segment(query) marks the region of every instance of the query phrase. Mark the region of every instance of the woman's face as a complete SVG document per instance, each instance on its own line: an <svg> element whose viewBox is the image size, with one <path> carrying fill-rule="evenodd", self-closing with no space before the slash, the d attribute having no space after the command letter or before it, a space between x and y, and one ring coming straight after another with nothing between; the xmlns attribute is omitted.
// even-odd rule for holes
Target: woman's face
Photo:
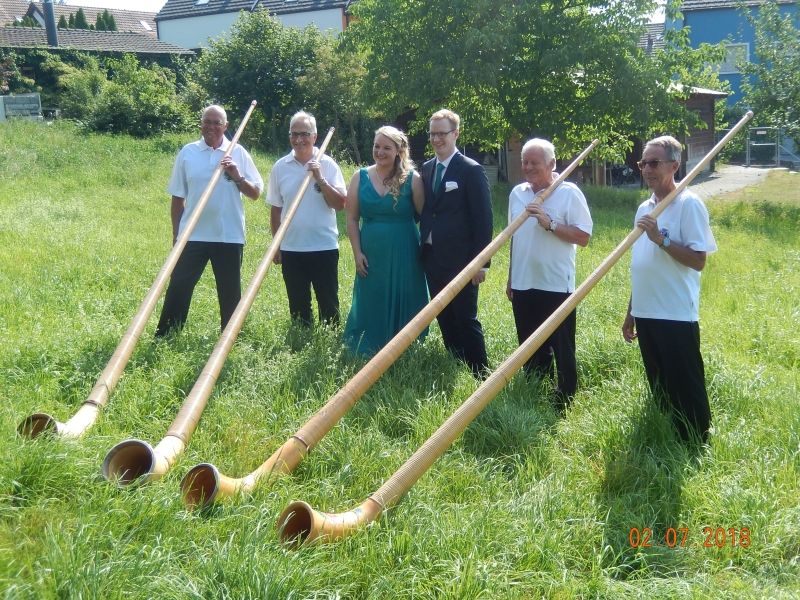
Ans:
<svg viewBox="0 0 800 600"><path fill-rule="evenodd" d="M376 166L390 167L393 166L399 151L397 146L391 139L381 134L375 136L373 148L373 156Z"/></svg>

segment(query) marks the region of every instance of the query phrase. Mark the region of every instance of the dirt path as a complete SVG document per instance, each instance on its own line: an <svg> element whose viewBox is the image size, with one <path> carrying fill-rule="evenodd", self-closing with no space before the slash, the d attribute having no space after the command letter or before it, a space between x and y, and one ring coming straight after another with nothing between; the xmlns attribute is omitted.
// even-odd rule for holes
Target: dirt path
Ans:
<svg viewBox="0 0 800 600"><path fill-rule="evenodd" d="M718 165L715 173L704 173L698 176L689 188L704 200L722 194L760 183L764 180L769 172L776 169L772 168L747 167L735 165Z"/></svg>

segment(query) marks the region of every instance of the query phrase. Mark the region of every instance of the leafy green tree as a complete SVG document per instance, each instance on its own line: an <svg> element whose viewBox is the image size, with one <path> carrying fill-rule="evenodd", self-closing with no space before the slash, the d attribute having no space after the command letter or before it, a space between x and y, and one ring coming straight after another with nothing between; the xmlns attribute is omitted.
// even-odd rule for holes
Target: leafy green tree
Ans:
<svg viewBox="0 0 800 600"><path fill-rule="evenodd" d="M337 132L331 143L332 149L346 151L357 165L362 163L364 158L370 156L374 130L378 125L363 100L362 88L366 71L363 65L364 57L359 53L346 50L331 40L327 40L316 47L316 60L298 80L301 94L305 101L305 109L313 113L322 127L333 126L337 128Z"/></svg>
<svg viewBox="0 0 800 600"><path fill-rule="evenodd" d="M76 27L75 22L75 17L74 13L70 13L69 17L68 18L68 28L72 29Z"/></svg>
<svg viewBox="0 0 800 600"><path fill-rule="evenodd" d="M748 16L755 29L754 61L740 65L740 70L746 77L742 84L745 105L750 106L757 116L759 124L781 127L796 140L800 139L800 33L796 25L796 16L788 15L782 16L776 3L772 1L761 6L757 16L748 11Z"/></svg>
<svg viewBox="0 0 800 600"><path fill-rule="evenodd" d="M64 29L68 28L68 23L64 15L62 14L59 18L57 25L58 30L59 29Z"/></svg>
<svg viewBox="0 0 800 600"><path fill-rule="evenodd" d="M487 148L499 145L509 134L536 135L552 139L563 155L581 149L593 136L604 142L599 153L618 160L631 145L631 136L644 136L650 129L685 127L693 118L672 98L680 88L670 85L689 49L687 40L675 39L669 50L651 57L637 45L654 4L651 0L547 0L540 2L520 2L513 0L453 0L450 4L417 0L361 0L353 6L354 24L345 37L366 53L366 97L369 103L387 114L399 114L410 109L416 111L415 130L424 129L429 113L446 104L465 118L464 140ZM695 52L684 70L694 72L705 50Z"/></svg>
<svg viewBox="0 0 800 600"><path fill-rule="evenodd" d="M242 13L227 36L212 41L208 50L201 55L198 66L199 83L216 99L226 107L232 120L234 115L243 113L254 98L259 103L246 132L248 140L257 140L268 148L278 150L286 147L286 128L288 116L306 106L306 100L301 93L298 80L314 62L316 49L323 41L323 37L315 27L299 29L285 27L265 10L258 10L253 13Z"/></svg>
<svg viewBox="0 0 800 600"><path fill-rule="evenodd" d="M104 11L105 15L105 20L107 31L117 31L118 29L114 16L106 10Z"/></svg>

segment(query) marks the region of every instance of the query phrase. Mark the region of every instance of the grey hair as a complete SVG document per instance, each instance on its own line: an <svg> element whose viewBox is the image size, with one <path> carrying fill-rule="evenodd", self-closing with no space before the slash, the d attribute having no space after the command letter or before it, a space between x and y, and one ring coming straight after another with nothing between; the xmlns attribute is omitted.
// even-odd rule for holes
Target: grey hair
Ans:
<svg viewBox="0 0 800 600"><path fill-rule="evenodd" d="M538 138L533 138L526 141L521 150L521 158L525 153L526 151L532 148L537 148L541 150L546 161L549 162L555 160L555 149L552 143L544 139Z"/></svg>
<svg viewBox="0 0 800 600"><path fill-rule="evenodd" d="M680 163L682 158L682 146L678 140L671 136L666 135L654 138L645 144L645 149L650 146L659 147L664 149L668 159Z"/></svg>
<svg viewBox="0 0 800 600"><path fill-rule="evenodd" d="M205 117L206 113L212 110L219 112L223 116L223 120L227 125L227 114L224 108L219 105L213 104L208 106L203 110L202 117Z"/></svg>
<svg viewBox="0 0 800 600"><path fill-rule="evenodd" d="M301 120L308 122L311 126L312 130L312 133L317 133L316 120L314 116L304 111L297 111L292 117L290 121L290 129L296 121Z"/></svg>

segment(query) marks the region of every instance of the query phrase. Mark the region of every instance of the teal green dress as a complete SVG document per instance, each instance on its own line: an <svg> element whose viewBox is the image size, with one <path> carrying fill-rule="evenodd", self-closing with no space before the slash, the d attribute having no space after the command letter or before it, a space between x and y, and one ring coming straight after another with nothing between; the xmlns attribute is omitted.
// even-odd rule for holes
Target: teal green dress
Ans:
<svg viewBox="0 0 800 600"><path fill-rule="evenodd" d="M367 277L356 274L353 290L353 300L344 331L344 343L353 352L370 356L376 353L402 329L428 302L428 291L420 256L420 234L414 218L410 175L402 186L398 197L379 195L372 184L366 169L361 168L359 178L359 208L361 221L360 236L361 249L368 262ZM418 338L422 339L427 333L427 327Z"/></svg>

